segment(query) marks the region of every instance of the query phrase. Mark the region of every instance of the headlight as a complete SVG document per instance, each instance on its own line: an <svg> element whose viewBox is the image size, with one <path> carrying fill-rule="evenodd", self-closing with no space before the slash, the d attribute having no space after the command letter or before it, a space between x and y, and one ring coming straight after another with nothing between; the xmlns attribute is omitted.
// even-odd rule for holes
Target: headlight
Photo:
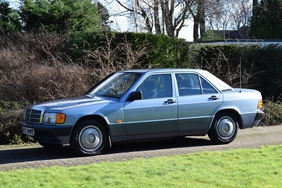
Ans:
<svg viewBox="0 0 282 188"><path fill-rule="evenodd" d="M59 113L45 113L43 119L43 123L61 124L63 124L65 122L66 116L65 114Z"/></svg>

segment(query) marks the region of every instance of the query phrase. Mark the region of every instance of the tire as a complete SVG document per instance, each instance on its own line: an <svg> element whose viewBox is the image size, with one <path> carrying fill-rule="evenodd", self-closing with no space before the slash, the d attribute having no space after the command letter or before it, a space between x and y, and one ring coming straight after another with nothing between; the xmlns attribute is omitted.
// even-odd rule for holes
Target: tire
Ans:
<svg viewBox="0 0 282 188"><path fill-rule="evenodd" d="M57 149L62 147L64 145L62 144L54 144L42 142L38 142L40 145L47 149Z"/></svg>
<svg viewBox="0 0 282 188"><path fill-rule="evenodd" d="M99 154L105 147L107 143L107 135L104 127L98 122L97 121L88 119L78 123L76 127L74 128L71 139L70 140L70 146L73 151L80 156L86 155L90 156Z"/></svg>
<svg viewBox="0 0 282 188"><path fill-rule="evenodd" d="M236 138L238 130L238 121L236 117L236 116L229 112L222 112L218 114L217 114L210 129L208 133L208 135L211 140L212 141L218 144L227 144L231 142Z"/></svg>

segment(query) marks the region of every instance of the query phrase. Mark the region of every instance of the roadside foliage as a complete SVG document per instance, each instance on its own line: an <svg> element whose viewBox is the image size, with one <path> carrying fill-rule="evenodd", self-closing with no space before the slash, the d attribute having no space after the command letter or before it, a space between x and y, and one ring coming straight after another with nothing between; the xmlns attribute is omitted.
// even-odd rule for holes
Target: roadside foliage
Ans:
<svg viewBox="0 0 282 188"><path fill-rule="evenodd" d="M0 144L6 144L24 142L28 140L21 135L21 128L17 126L17 122L21 117L23 106L29 103L72 97L81 95L95 83L112 72L125 69L162 68L198 68L205 69L217 76L233 87L245 87L257 89L261 92L265 101L266 115L261 125L274 125L281 124L281 103L282 83L281 76L282 68L281 63L282 47L278 45L204 45L186 42L182 39L172 38L162 35L127 33L106 33L84 32L68 35L58 35L45 32L38 34L28 33L22 34L18 33L1 35L0 46L0 101L1 117L10 117L0 119ZM17 104L13 108L9 104ZM240 85L240 74L242 75Z"/></svg>

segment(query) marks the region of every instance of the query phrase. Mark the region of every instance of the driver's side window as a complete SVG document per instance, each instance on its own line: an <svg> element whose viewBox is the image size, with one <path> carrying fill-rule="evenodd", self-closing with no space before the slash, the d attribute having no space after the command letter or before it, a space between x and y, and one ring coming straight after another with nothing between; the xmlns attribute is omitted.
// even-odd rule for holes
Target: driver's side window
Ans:
<svg viewBox="0 0 282 188"><path fill-rule="evenodd" d="M171 97L172 95L172 90L171 75L169 74L159 74L157 75L152 75L147 77L140 85L137 89L137 91L141 91L142 93L142 98L145 99L149 99L165 97Z"/></svg>

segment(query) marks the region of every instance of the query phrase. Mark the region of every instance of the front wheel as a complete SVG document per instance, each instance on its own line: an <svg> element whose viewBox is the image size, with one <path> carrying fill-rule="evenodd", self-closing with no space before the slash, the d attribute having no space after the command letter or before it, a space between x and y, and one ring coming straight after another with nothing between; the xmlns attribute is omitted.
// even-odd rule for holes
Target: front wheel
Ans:
<svg viewBox="0 0 282 188"><path fill-rule="evenodd" d="M222 112L218 114L217 114L213 122L212 126L209 131L208 134L209 137L213 142L221 144L226 144L231 142L236 138L238 130L238 121L236 117L232 113L226 112Z"/></svg>
<svg viewBox="0 0 282 188"><path fill-rule="evenodd" d="M74 130L70 141L70 146L71 148L76 154L81 155L96 155L98 154L105 148L107 140L106 132L104 127L98 122L94 120L84 120L77 125Z"/></svg>

